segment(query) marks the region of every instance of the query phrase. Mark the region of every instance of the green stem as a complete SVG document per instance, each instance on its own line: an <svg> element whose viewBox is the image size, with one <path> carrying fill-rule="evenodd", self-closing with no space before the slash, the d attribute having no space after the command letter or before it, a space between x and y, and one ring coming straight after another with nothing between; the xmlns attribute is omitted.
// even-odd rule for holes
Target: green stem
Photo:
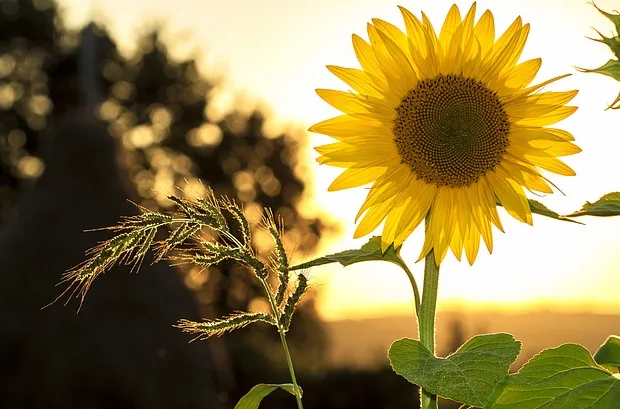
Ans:
<svg viewBox="0 0 620 409"><path fill-rule="evenodd" d="M280 337L285 354L291 378L294 388L298 409L303 409L303 406L301 398L301 394L300 389L297 383L296 377L292 361L287 343L285 334L283 326L279 326L279 331Z"/></svg>
<svg viewBox="0 0 620 409"><path fill-rule="evenodd" d="M420 296L418 287L412 272L404 262L403 262L399 264L403 269L407 275L408 277L413 290L414 295L415 311L416 315L419 319L420 301Z"/></svg>
<svg viewBox="0 0 620 409"><path fill-rule="evenodd" d="M435 348L435 320L439 273L439 268L436 263L434 254L434 250L431 250L425 259L425 263L423 289L422 297L418 317L418 325L420 341L434 356ZM422 388L421 393L421 409L437 409L437 397Z"/></svg>
<svg viewBox="0 0 620 409"><path fill-rule="evenodd" d="M286 358L289 371L293 385L298 409L303 409L303 406L301 398L301 390L298 385L290 353L286 339L286 329L282 326L280 318L280 312L272 292L269 284L266 279L261 278L260 280L267 294L275 319L276 317L277 326L283 348Z"/></svg>

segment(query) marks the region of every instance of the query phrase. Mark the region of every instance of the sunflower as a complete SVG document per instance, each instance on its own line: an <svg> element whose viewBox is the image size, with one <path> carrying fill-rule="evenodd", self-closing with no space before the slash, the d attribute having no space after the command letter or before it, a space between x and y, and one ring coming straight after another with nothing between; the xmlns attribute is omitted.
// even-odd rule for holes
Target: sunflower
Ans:
<svg viewBox="0 0 620 409"><path fill-rule="evenodd" d="M523 222L532 224L532 214L524 190L553 194L549 180L541 174L541 170L568 176L575 172L557 158L580 152L571 134L561 129L546 127L570 116L578 108L566 105L578 91L542 92L544 86L568 75L562 75L536 85L530 85L542 64L541 58L518 63L529 32L529 24L523 25L520 17L496 40L493 14L488 10L475 23L476 3L462 19L458 6L452 6L438 35L424 12L421 20L404 8L400 8L405 23L406 33L390 23L374 18L368 28L369 43L353 34L353 44L361 69L327 66L329 70L350 87L353 91L317 90L319 96L344 114L311 126L310 131L330 136L338 141L315 148L320 154L317 162L346 169L329 187L331 191L373 184L355 219L362 218L355 232L355 238L369 234L383 222L382 245L384 251L391 244L398 248L427 216L426 236L420 259L434 249L437 265L443 260L449 248L460 261L463 250L472 265L478 253L481 236L490 254L492 250L492 225L504 232L496 207L501 204L510 215Z"/></svg>

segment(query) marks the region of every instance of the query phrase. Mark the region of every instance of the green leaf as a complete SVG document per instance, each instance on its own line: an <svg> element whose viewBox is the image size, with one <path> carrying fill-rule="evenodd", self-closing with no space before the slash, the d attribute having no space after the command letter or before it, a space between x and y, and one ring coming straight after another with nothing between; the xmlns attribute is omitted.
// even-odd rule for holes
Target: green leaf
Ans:
<svg viewBox="0 0 620 409"><path fill-rule="evenodd" d="M583 224L583 223L567 218L563 216L552 210L551 210L541 203L537 201L532 199L528 199L531 211L533 213L560 220L574 223Z"/></svg>
<svg viewBox="0 0 620 409"><path fill-rule="evenodd" d="M405 262L400 258L399 253L400 248L396 250L391 244L384 254L381 248L381 236L375 236L370 238L368 242L358 249L347 250L322 257L291 267L290 270L306 269L317 266L338 262L344 266L366 261L387 261L403 266Z"/></svg>
<svg viewBox="0 0 620 409"><path fill-rule="evenodd" d="M520 342L516 341L511 334L496 334L480 335L472 338L463 345L453 354L446 358L437 358L419 341L407 338L396 341L391 345L388 354L393 370L411 382L420 386L432 393L459 402L469 405L481 407L486 404L497 384L503 381L508 374L510 364L514 362L520 351Z"/></svg>
<svg viewBox="0 0 620 409"><path fill-rule="evenodd" d="M485 409L618 409L620 405L620 380L604 369L598 366L590 354L584 347L574 344L566 344L557 348L545 350L525 364L517 374L509 376L506 383L497 389Z"/></svg>
<svg viewBox="0 0 620 409"><path fill-rule="evenodd" d="M556 212L548 208L543 204L533 199L528 199L529 206L532 213L537 214L558 220L575 223L584 225L583 223L573 220L567 218L567 216L563 216ZM496 199L496 206L502 206L502 204Z"/></svg>
<svg viewBox="0 0 620 409"><path fill-rule="evenodd" d="M597 363L601 365L612 367L614 368L614 372L617 372L620 367L620 337L614 336L610 336L607 340L598 350L595 354L594 358Z"/></svg>
<svg viewBox="0 0 620 409"><path fill-rule="evenodd" d="M600 199L593 203L587 202L582 206L581 210L565 216L564 217L592 216L607 217L620 215L620 192L614 192L603 195Z"/></svg>
<svg viewBox="0 0 620 409"><path fill-rule="evenodd" d="M254 409L258 408L262 400L273 391L279 388L284 390L295 396L294 384L258 384L252 388L249 392L240 399L234 409ZM301 394L301 387L300 392Z"/></svg>

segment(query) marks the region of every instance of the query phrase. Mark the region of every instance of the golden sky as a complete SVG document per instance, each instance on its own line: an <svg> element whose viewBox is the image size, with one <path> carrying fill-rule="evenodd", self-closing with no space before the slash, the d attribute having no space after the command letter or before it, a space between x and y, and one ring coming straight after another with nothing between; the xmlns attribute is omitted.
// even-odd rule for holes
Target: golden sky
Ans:
<svg viewBox="0 0 620 409"><path fill-rule="evenodd" d="M453 0L402 0L397 2L369 0L131 0L63 0L71 24L81 24L92 11L111 25L116 36L126 45L150 18L166 22L176 52L198 51L205 66L223 71L227 78L226 92L219 97L223 104L238 92L261 99L274 113L274 123L296 122L302 127L338 114L314 93L315 88L347 89L324 68L327 64L358 67L351 44L351 33L365 36L365 25L371 18L378 17L403 27L397 5L402 5L418 15L423 9L437 28L441 24ZM551 308L620 312L620 218L597 219L585 217L586 227L535 216L533 227L520 223L501 212L506 233L494 232L494 254L490 255L482 248L474 266L458 262L450 254L443 263L439 290L440 308L498 308L502 309ZM597 67L612 57L608 48L585 38L596 35L592 27L609 36L614 26L584 0L480 0L478 4L478 17L487 8L494 12L497 32L502 32L519 15L532 27L522 60L543 57L543 64L535 83L567 72L575 75L554 84L549 90L579 89L580 93L573 102L580 110L558 125L572 132L583 152L565 161L577 171L577 177L552 177L566 195L557 194L537 199L560 213L568 213L608 192L620 190L620 129L620 112L604 110L620 90L620 83L599 75L577 73L574 67ZM411 290L405 276L397 267L381 263L345 267L333 266L310 271L312 282L319 293L320 311L326 319L365 317L384 314L407 314L411 312ZM339 171L313 163L316 154L309 148L304 152L314 176L315 207L325 207L346 226L345 236L322 243L321 254L361 246L367 238L353 240L354 217L366 194L364 189L328 193L326 189ZM416 231L404 245L403 256L411 262L415 276L421 281L423 263L414 264L423 240L421 231ZM617 0L598 0L598 6L609 11L618 5ZM311 135L311 145L317 145L330 141L325 136ZM469 9L471 1L456 1L462 9Z"/></svg>

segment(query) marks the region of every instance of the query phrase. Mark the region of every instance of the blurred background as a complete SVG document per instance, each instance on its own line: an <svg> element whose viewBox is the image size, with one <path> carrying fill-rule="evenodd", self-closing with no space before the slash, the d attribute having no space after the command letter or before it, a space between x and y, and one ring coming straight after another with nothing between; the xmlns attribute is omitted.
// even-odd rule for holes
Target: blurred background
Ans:
<svg viewBox="0 0 620 409"><path fill-rule="evenodd" d="M362 245L368 238L353 240L354 216L366 193L364 189L327 194L327 188L339 170L317 166L312 147L329 139L305 131L310 124L338 114L315 95L314 88L345 89L323 66L327 64L357 67L350 41L351 33L363 34L370 18L379 17L402 26L396 3L366 0L310 1L291 0L167 1L0 0L0 408L229 408L257 382L287 382L288 376L276 332L258 324L218 339L188 344L190 338L171 326L180 318L218 317L236 310L260 310L266 303L250 273L231 264L201 271L145 262L138 275L119 267L96 280L79 314L77 302L49 304L63 291L57 285L63 272L84 260L84 252L109 235L84 230L108 226L137 211L128 199L154 211L169 209L168 193L202 196L206 185L243 203L249 220L259 221L262 209L269 207L284 220L284 241L294 262ZM511 332L524 343L518 366L543 348L575 341L594 351L608 335L620 333L619 220L583 219L587 227L536 217L534 228L504 218L505 236L496 231L494 255L480 254L474 268L449 257L442 267L438 324L438 353L445 356L475 333ZM332 265L310 270L311 290L293 322L290 335L293 356L305 394L305 408L411 408L415 389L389 369L385 351L394 339L416 336L411 293L406 276L391 264L367 263L346 268ZM553 180L565 193L537 199L561 213L568 213L610 191L620 191L616 168L618 112L605 110L620 86L607 77L574 73L574 66L594 68L612 58L608 49L585 38L596 35L591 26L609 36L614 28L589 3L573 0L486 2L478 2L479 9L492 9L499 34L519 15L533 26L523 59L544 57L538 81L568 72L576 74L553 86L557 89L581 89L575 103L581 110L560 125L573 133L584 152L568 160L579 176ZM451 3L443 0L402 5L417 13L421 7L439 27ZM422 264L413 264L424 238L419 230L404 245L403 254L421 283ZM277 391L261 407L293 407L293 397ZM270 240L257 230L254 244L259 251L270 251ZM617 2L600 0L597 5L610 11ZM471 3L457 2L465 10Z"/></svg>

